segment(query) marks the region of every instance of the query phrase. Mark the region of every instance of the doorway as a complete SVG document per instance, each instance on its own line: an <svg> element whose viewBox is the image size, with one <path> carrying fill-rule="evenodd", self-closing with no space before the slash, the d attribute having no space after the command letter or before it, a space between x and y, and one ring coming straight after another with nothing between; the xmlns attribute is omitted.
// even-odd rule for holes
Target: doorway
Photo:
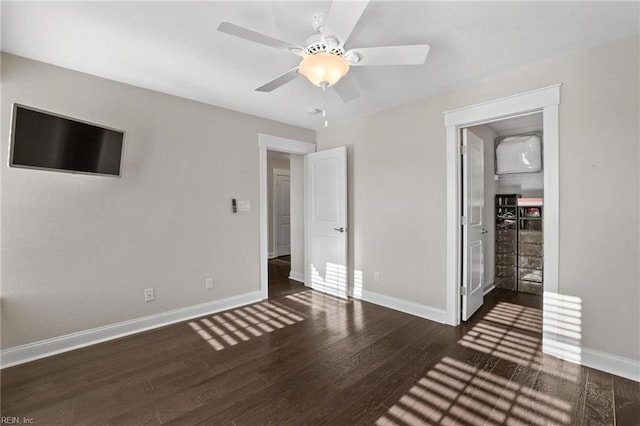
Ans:
<svg viewBox="0 0 640 426"><path fill-rule="evenodd" d="M480 104L445 112L447 164L447 324L458 325L461 321L461 298L463 294L462 271L464 258L463 253L466 247L462 247L462 227L464 214L461 199L462 193L461 129L498 121L503 119L535 113L541 113L543 118L543 131L545 138L545 148L543 152L545 204L544 250L545 292L558 293L558 242L559 210L558 181L559 175L558 152L558 107L560 100L560 84Z"/></svg>
<svg viewBox="0 0 640 426"><path fill-rule="evenodd" d="M303 171L302 156L316 150L316 144L265 134L259 134L260 176L260 289L263 299L267 299L269 295L269 257L275 257L274 247L269 236L273 233L273 220L268 212L273 212L273 207L269 197L270 191L268 187L272 187L273 167L269 168L269 153L274 153L282 158L288 157L291 180L290 184L294 186L300 183L303 178L297 171ZM295 266L280 265L280 275L284 272L282 268L289 269L289 275L284 280L291 278L298 281L304 282L304 273L295 271ZM291 262L298 262L303 265L304 253L304 243L299 248L294 241ZM296 158L293 172L291 168L291 157ZM302 265L299 271L303 271Z"/></svg>
<svg viewBox="0 0 640 426"><path fill-rule="evenodd" d="M530 299L541 298L544 286L543 273L544 241L542 237L544 225L544 169L541 159L544 145L542 111L462 128L462 143L466 146L461 160L462 172L461 189L463 214L467 219L462 228L462 250L462 283L468 283L462 297L462 321L467 321L483 303L483 297L495 288L535 295Z"/></svg>
<svg viewBox="0 0 640 426"><path fill-rule="evenodd" d="M269 258L283 257L291 255L292 224L291 219L292 210L291 202L296 203L297 199L301 198L303 194L296 193L292 194L291 175L290 167L292 161L301 161L288 153L273 151L268 151L267 157L268 169L268 181L267 185L268 191L268 220L271 225L269 228Z"/></svg>
<svg viewBox="0 0 640 426"><path fill-rule="evenodd" d="M272 299L304 290L304 263L303 254L304 240L303 217L304 213L303 206L304 197L303 184L303 156L277 151L267 150L267 191L268 205L267 212L269 225L268 230L268 297Z"/></svg>
<svg viewBox="0 0 640 426"><path fill-rule="evenodd" d="M268 151L276 151L303 156L304 208L304 276L302 280L308 286L315 290L332 294L347 299L347 277L346 273L347 257L347 170L346 147L342 146L317 152L315 144L259 133L260 181L260 291L263 298L268 299L268 267L269 239L267 167Z"/></svg>

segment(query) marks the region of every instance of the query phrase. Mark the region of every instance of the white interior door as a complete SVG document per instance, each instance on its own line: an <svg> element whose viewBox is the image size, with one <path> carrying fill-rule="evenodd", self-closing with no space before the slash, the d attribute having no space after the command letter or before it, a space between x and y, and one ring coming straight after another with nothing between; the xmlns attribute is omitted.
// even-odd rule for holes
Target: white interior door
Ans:
<svg viewBox="0 0 640 426"><path fill-rule="evenodd" d="M347 179L346 146L330 149L305 155L305 245L305 283L313 289L344 298L348 297L347 262Z"/></svg>
<svg viewBox="0 0 640 426"><path fill-rule="evenodd" d="M290 203L290 177L282 174L277 174L274 179L275 195L275 229L276 249L275 247L276 256L283 256L291 254L291 232Z"/></svg>
<svg viewBox="0 0 640 426"><path fill-rule="evenodd" d="M485 234L483 213L484 201L484 163L483 140L467 129L462 129L462 136L462 200L464 216L462 222L462 320L466 321L483 305L484 248L484 234Z"/></svg>

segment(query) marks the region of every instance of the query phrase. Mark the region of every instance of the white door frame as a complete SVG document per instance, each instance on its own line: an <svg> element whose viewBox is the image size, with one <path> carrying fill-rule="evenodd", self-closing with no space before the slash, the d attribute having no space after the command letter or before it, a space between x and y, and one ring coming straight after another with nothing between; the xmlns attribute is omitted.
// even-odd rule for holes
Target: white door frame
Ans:
<svg viewBox="0 0 640 426"><path fill-rule="evenodd" d="M460 301L461 273L461 193L460 189L461 165L459 150L461 128L468 127L520 115L543 112L544 145L543 154L545 218L544 235L544 292L558 293L559 233L559 124L560 83L551 86L445 112L446 142L447 207L446 296L446 323L455 326L460 324L461 309Z"/></svg>
<svg viewBox="0 0 640 426"><path fill-rule="evenodd" d="M275 257L279 257L278 250L278 237L279 233L277 227L278 229L278 218L279 218L277 201L278 199L278 189L276 180L277 176L283 176L290 177L290 171L283 169L277 169L273 168L272 185L272 212L273 248L273 253Z"/></svg>
<svg viewBox="0 0 640 426"><path fill-rule="evenodd" d="M299 155L303 155L316 151L316 144L312 143L259 133L259 173L260 185L259 189L260 205L260 290L262 299L268 299L268 219L267 162L267 151L269 150L282 152Z"/></svg>

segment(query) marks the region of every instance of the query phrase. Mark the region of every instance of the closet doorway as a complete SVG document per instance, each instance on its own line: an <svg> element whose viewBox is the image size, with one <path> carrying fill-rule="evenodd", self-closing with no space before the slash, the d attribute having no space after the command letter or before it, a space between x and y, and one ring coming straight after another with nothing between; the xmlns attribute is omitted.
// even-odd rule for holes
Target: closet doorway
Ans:
<svg viewBox="0 0 640 426"><path fill-rule="evenodd" d="M476 252L475 257L470 257L465 233L467 204L463 200L463 170L464 153L467 148L463 144L463 135L473 127L479 133L487 132L491 142L482 162L495 158L492 136L504 131L526 131L526 125L535 126L540 123L525 121L542 117L542 132L544 136L544 149L541 157L544 167L541 190L544 196L544 285L545 291L558 292L558 175L558 106L560 99L560 85L553 86L451 111L445 112L445 123L447 134L447 323L457 326L461 321L464 302L470 293L467 278L475 272L475 286L479 282L483 291L488 290L491 284L485 282L485 267L495 263L490 260L484 262L484 256L495 252L495 247L490 247L495 237L483 237L489 247L483 247L484 254L477 256L477 245L473 247ZM486 173L481 173L483 181L488 181L489 195L483 193L482 197L476 196L471 198L486 200L497 187L491 164ZM484 229L488 235L490 227L495 230L495 217L486 213L483 205L482 214L489 217ZM500 190L511 190L516 183L512 180L511 187L501 185ZM478 259L483 259L483 264L478 267ZM495 199L484 204L494 205ZM469 265L469 259L474 259L475 264ZM467 312L465 316L470 317L473 312ZM478 175L477 168L473 174Z"/></svg>
<svg viewBox="0 0 640 426"><path fill-rule="evenodd" d="M469 130L480 136L483 141L485 149L484 168L484 210L486 221L485 243L486 247L484 274L485 293L495 287L541 295L543 287L543 267L544 241L542 237L544 226L544 166L541 162L544 145L543 120L542 113L535 113L470 127ZM496 160L513 164L496 165ZM528 274L526 268L532 270ZM533 271L541 271L538 275Z"/></svg>

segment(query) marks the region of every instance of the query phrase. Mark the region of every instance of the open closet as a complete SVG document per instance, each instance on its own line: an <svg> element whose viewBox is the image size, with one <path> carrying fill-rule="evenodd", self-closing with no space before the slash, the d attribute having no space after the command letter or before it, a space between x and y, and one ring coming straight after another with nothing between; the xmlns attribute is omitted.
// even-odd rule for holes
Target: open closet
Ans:
<svg viewBox="0 0 640 426"><path fill-rule="evenodd" d="M497 121L469 128L484 141L484 215L486 222L484 273L485 292L493 287L527 293L542 294L544 289L544 273L543 269L544 249L544 186L542 156L544 141L542 113L535 113Z"/></svg>

